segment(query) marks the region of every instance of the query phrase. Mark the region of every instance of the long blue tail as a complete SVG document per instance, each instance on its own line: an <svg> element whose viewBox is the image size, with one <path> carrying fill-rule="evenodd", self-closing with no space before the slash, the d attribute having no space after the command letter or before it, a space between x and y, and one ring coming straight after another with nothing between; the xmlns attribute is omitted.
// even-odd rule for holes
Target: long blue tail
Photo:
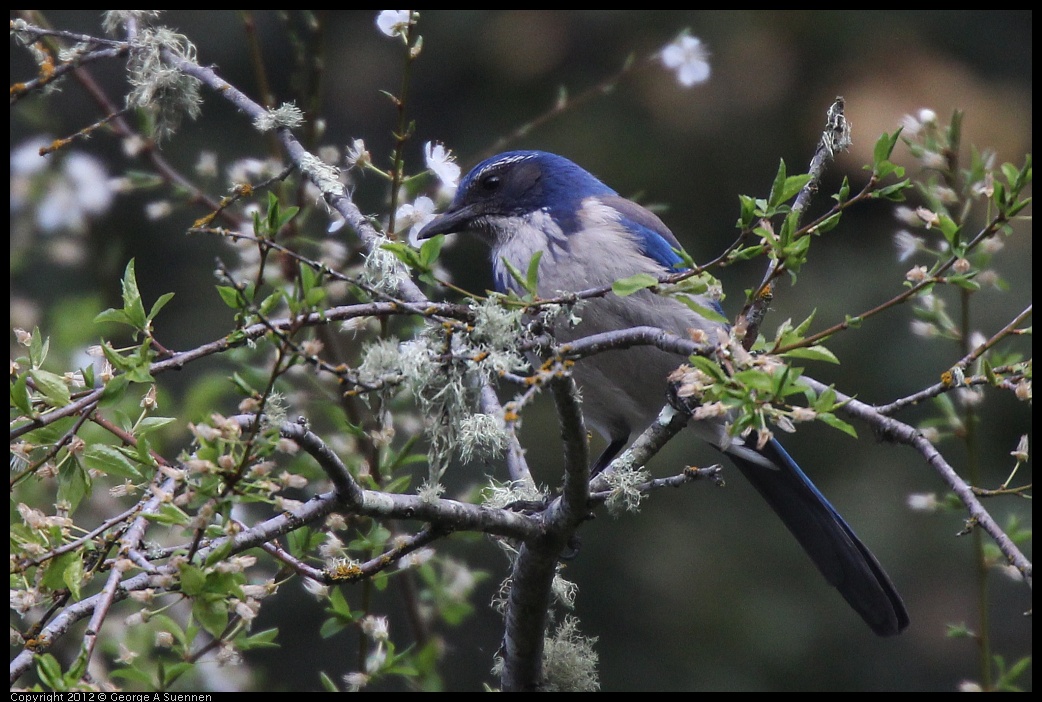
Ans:
<svg viewBox="0 0 1042 702"><path fill-rule="evenodd" d="M877 635L886 636L898 634L909 624L909 618L903 602L890 579L872 553L859 539L850 527L776 440L771 440L759 453L777 468L767 468L735 453L727 453L747 479L764 498L804 549L829 583L833 585Z"/></svg>

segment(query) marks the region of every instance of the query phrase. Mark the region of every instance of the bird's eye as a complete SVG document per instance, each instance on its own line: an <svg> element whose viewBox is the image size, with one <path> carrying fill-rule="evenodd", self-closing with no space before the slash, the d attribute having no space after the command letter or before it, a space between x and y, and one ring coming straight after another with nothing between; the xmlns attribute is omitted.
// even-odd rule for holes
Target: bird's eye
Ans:
<svg viewBox="0 0 1042 702"><path fill-rule="evenodd" d="M489 192L495 191L500 187L502 180L500 176L493 174L489 174L482 179L480 183L483 189Z"/></svg>

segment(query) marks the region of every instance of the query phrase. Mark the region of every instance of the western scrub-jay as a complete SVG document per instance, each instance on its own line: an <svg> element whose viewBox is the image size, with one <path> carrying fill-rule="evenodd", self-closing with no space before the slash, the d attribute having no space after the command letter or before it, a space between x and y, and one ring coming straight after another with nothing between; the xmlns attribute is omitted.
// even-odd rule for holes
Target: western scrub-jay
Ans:
<svg viewBox="0 0 1042 702"><path fill-rule="evenodd" d="M640 272L659 277L683 269L679 241L655 214L620 195L564 156L538 151L511 151L494 156L477 165L464 177L450 206L417 234L420 239L462 231L475 231L490 244L495 285L501 293L511 289L523 292L503 261L524 272L535 254L541 252L538 268L538 293L545 298L607 285ZM726 434L726 417L691 422L697 434L727 455L775 511L825 577L879 636L899 634L910 622L902 600L876 558L774 438L761 447ZM685 359L654 347L641 346L595 354L577 361L573 374L582 391L583 413L587 423L610 442L596 467L603 468L625 445L653 422L667 400L667 378ZM710 332L713 340L724 324L707 320L677 300L645 290L623 297L611 293L585 302L578 312L582 322L573 327L561 322L555 330L556 340L566 342L591 334L640 326L654 326L686 338L691 328ZM716 307L716 302L702 299L702 306Z"/></svg>

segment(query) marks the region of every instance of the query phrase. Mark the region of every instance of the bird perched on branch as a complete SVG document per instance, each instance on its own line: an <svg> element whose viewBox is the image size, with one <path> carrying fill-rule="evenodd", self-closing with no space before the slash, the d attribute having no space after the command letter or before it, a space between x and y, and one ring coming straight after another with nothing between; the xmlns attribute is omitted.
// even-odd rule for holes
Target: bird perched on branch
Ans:
<svg viewBox="0 0 1042 702"><path fill-rule="evenodd" d="M600 287L642 272L658 278L684 269L679 241L656 215L620 195L578 165L561 156L541 151L511 151L486 159L465 175L449 208L419 231L419 239L463 231L475 232L490 245L495 285L499 291L522 290L506 263L523 272L538 253L538 293L543 298ZM879 636L896 635L910 623L904 604L876 558L774 438L759 447L727 434L727 416L690 422L699 436L727 455L775 511L824 576ZM593 470L603 469L629 443L655 420L667 399L667 378L686 358L646 345L602 352L577 361L573 374L582 392L584 420L610 442ZM573 327L561 322L555 330L557 341L568 342L588 335L643 326L657 327L687 339L691 329L707 331L713 341L726 324L705 318L680 301L645 290L623 297L611 293L586 301L580 310L581 322ZM720 309L714 300L701 299L702 307Z"/></svg>

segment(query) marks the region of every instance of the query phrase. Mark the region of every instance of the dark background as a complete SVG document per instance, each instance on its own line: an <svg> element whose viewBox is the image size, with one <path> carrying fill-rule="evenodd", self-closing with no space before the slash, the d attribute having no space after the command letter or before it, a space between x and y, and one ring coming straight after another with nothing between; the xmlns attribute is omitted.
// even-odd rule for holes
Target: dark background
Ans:
<svg viewBox="0 0 1042 702"><path fill-rule="evenodd" d="M834 96L844 95L855 144L828 173L817 207L845 174L857 189L879 133L895 131L904 115L928 106L945 122L954 109L965 110L965 158L974 144L1020 166L1032 143L1032 13L1011 11L689 12L641 11L423 11L419 26L425 44L410 76L407 111L417 128L405 154L414 172L422 168L422 143L442 140L467 170L501 138L552 108L562 88L574 96L618 71L628 55L648 56L687 26L711 51L710 82L685 90L660 66L626 77L607 95L598 96L510 143L509 148L542 148L571 157L624 195L664 206L661 215L696 260L708 260L733 240L739 193L765 197L781 158L792 173L806 167ZM581 553L564 571L580 587L576 610L584 634L598 637L602 690L950 690L979 675L974 642L944 636L950 622L977 626L976 576L970 538L957 538L963 515L913 513L905 505L908 493L945 491L940 480L911 449L877 443L862 425L859 440L815 424L782 440L883 563L906 600L913 625L898 639L877 639L826 583L749 487L725 464L726 490L700 484L653 494L638 515L602 516L584 528ZM45 255L48 239L12 251L12 326L49 325L60 306L87 299L99 310L118 303L118 275L133 255L146 301L172 290L177 296L160 318L161 338L186 349L226 333L231 315L213 294L212 263L218 244L182 233L205 210L182 204L165 221L148 221L141 212L148 196L124 197L88 234L88 264L58 266ZM901 227L888 204L860 207L816 245L794 288L783 282L764 330L817 311L816 330L875 306L901 291L904 272L920 260L898 263L891 236ZM376 31L375 10L323 14L321 116L327 125L321 143L341 146L362 137L379 165L386 166L397 114L381 91L400 92L402 46ZM907 306L867 322L829 342L843 365L808 364L807 373L867 402L887 402L930 384L961 355L955 343L912 336ZM255 660L261 677L248 683L215 675L210 683L276 689L317 689L319 669L337 677L350 669L339 643L293 622L321 619L320 606L291 585L266 605L263 626L281 626L283 649ZM487 680L502 621L486 604L505 571L505 561L490 545L472 541L451 546L457 557L492 573L476 595L477 612L458 629L446 629L448 689L477 690ZM174 12L161 19L197 44L199 60L254 97L259 96L239 14L230 11ZM217 151L221 163L265 152L265 142L223 101L205 92L204 115L164 144L164 155L188 172L201 148ZM1029 303L1031 243L1020 224L993 264L1011 284L1007 292L986 288L971 301L971 328L990 336ZM1029 407L991 391L981 408L984 487L997 487L1013 464L1008 455L1030 423ZM22 101L11 113L11 145L42 130L63 137L97 118L97 109L72 82L57 97ZM994 651L1012 662L1031 652L1030 592L1000 574L992 573L989 601ZM293 50L281 20L271 13L254 14L273 91L279 100L294 98ZM547 412L527 415L522 437L537 473L552 486L559 469L556 422ZM488 284L486 251L474 241L461 241L443 255L459 286L480 291ZM650 465L659 476L718 460L692 437L680 437ZM762 261L720 271L730 316L762 273ZM386 189L372 177L355 182L357 201L364 212L386 213ZM56 27L98 33L96 13L48 13ZM84 145L119 171L129 163L114 140L99 137ZM115 99L123 90L117 63L89 69ZM1031 524L1025 504L1006 499L986 503L1001 524L1015 510ZM23 51L12 49L12 82L33 75ZM957 470L966 469L965 448L951 441L940 448ZM460 486L484 482L472 464L456 471ZM189 370L163 388L175 398L195 371ZM898 417L914 424L933 412L923 406ZM900 145L894 158L918 169ZM958 298L944 292L954 313Z"/></svg>

